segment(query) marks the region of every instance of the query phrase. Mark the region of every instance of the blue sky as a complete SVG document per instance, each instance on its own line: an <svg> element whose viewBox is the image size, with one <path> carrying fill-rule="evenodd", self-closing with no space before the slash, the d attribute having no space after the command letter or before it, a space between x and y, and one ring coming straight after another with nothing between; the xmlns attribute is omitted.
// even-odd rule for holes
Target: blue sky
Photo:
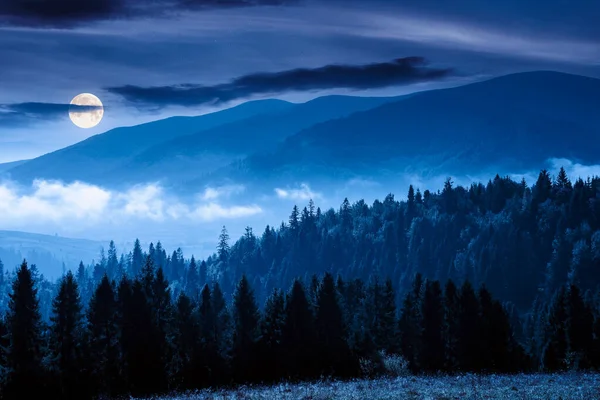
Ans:
<svg viewBox="0 0 600 400"><path fill-rule="evenodd" d="M471 81L518 71L548 69L600 77L600 2L593 0L566 1L560 0L487 2L471 0L346 1L282 0L155 0L143 2L134 0L105 0L94 2L67 0L47 0L40 6L25 7L20 0L5 0L0 8L0 103L0 162L29 158L63 147L117 126L129 125L174 115L198 115L254 98L276 97L293 101L304 101L322 94L396 95L413 91L456 85ZM98 127L88 130L78 129L69 122L66 113L24 113L22 107L14 113L14 106L23 103L45 103L66 104L80 92L91 92L100 97L106 106L105 118ZM451 74L423 79L393 79L370 88L368 82L375 82L373 71L360 74L371 64L390 65L394 60L407 57L423 57L432 71L452 70ZM217 99L227 89L227 95L217 101L176 102L182 88L217 88ZM356 73L343 82L314 72L331 65L346 66ZM266 73L268 79L256 80L249 90L231 89L233 83L243 81ZM304 69L310 84L298 88L296 69ZM161 85L164 90L152 93L149 88ZM189 98L198 93L188 91L185 95Z"/></svg>

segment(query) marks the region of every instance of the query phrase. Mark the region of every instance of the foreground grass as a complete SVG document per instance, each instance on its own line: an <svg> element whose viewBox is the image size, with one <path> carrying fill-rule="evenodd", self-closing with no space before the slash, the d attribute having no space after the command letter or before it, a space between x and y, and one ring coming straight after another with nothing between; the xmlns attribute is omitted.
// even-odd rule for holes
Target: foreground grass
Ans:
<svg viewBox="0 0 600 400"><path fill-rule="evenodd" d="M161 397L160 400L274 400L278 399L319 400L339 399L344 400L422 399L441 400L493 399L556 400L578 399L585 400L600 399L600 374L582 373L568 373L566 374L536 374L508 376L496 375L481 376L471 375L436 377L404 377L373 380L358 380L347 382L328 381L311 383L283 384L272 386L251 386L230 390L205 390L183 395Z"/></svg>

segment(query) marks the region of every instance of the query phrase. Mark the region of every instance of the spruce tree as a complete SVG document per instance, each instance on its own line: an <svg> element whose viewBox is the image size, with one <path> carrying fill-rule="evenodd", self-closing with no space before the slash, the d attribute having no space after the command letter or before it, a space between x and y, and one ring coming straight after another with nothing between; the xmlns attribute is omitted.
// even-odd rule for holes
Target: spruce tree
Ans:
<svg viewBox="0 0 600 400"><path fill-rule="evenodd" d="M316 334L314 324L314 319L308 299L304 287L297 278L293 283L290 291L286 297L285 318L285 323L283 329L283 355L286 361L286 371L288 376L292 378L309 378L314 377L318 374L315 366L317 358L315 351L315 344Z"/></svg>
<svg viewBox="0 0 600 400"><path fill-rule="evenodd" d="M414 372L420 370L421 366L420 362L422 345L421 339L422 321L421 309L423 280L421 274L417 273L413 281L412 290L407 293L404 300L399 321L399 325L401 352L409 364L409 368Z"/></svg>
<svg viewBox="0 0 600 400"><path fill-rule="evenodd" d="M434 373L441 371L444 367L444 360L445 346L443 334L444 314L442 291L440 286L439 281L427 281L426 284L422 306L422 320L423 328L421 336L422 344L421 361L423 370L427 372Z"/></svg>
<svg viewBox="0 0 600 400"><path fill-rule="evenodd" d="M380 324L382 336L380 341L384 350L388 353L396 353L399 351L398 334L398 323L396 301L396 296L391 279L387 278L383 288L381 309Z"/></svg>
<svg viewBox="0 0 600 400"><path fill-rule="evenodd" d="M91 298L87 313L87 334L89 342L92 382L95 391L112 397L117 393L120 368L119 352L118 307L114 284L110 282L106 274L102 279Z"/></svg>
<svg viewBox="0 0 600 400"><path fill-rule="evenodd" d="M546 371L559 371L567 368L566 359L568 349L566 324L567 322L567 306L566 291L564 286L560 286L554 295L548 310L548 315L546 325L546 335L545 345L543 351L543 366Z"/></svg>
<svg viewBox="0 0 600 400"><path fill-rule="evenodd" d="M109 278L110 279L114 279L117 277L119 260L118 259L117 252L114 241L111 240L109 245L107 263L106 268L106 272Z"/></svg>
<svg viewBox="0 0 600 400"><path fill-rule="evenodd" d="M568 347L574 358L574 363L573 367L585 369L589 368L591 363L590 356L593 350L593 322L594 320L592 311L584 301L578 286L571 284L568 289L567 298L567 313L568 322L567 329Z"/></svg>
<svg viewBox="0 0 600 400"><path fill-rule="evenodd" d="M129 392L132 368L134 368L130 363L134 356L134 345L136 338L137 327L134 324L134 313L137 311L133 308L132 293L132 281L124 274L119 283L117 293L117 320L120 356L120 368L119 379L120 383L118 391Z"/></svg>
<svg viewBox="0 0 600 400"><path fill-rule="evenodd" d="M70 270L61 281L58 292L52 303L52 312L50 332L50 365L58 381L62 398L74 399L81 397L84 384L82 370L84 366L83 331L83 316L79 293L76 281Z"/></svg>
<svg viewBox="0 0 600 400"><path fill-rule="evenodd" d="M459 327L458 323L459 307L459 300L457 288L453 281L449 279L445 285L444 294L444 316L443 335L445 346L445 372L452 373L458 371L459 363L458 357L459 353L458 343Z"/></svg>
<svg viewBox="0 0 600 400"><path fill-rule="evenodd" d="M144 256L139 239L136 239L134 245L131 262L131 266L130 275L133 277L137 276L141 271L144 264Z"/></svg>
<svg viewBox="0 0 600 400"><path fill-rule="evenodd" d="M185 290L186 295L192 299L197 299L199 294L199 275L197 265L194 257L192 256L191 260L186 273Z"/></svg>
<svg viewBox="0 0 600 400"><path fill-rule="evenodd" d="M285 301L283 293L280 289L274 289L273 293L267 298L260 323L260 338L258 343L259 353L261 356L258 361L258 366L262 374L262 378L267 381L273 381L282 376L281 370L284 366L281 355L282 347L282 336L285 319Z"/></svg>
<svg viewBox="0 0 600 400"><path fill-rule="evenodd" d="M259 326L260 316L254 295L247 278L243 275L236 287L233 297L232 309L233 329L233 336L232 359L234 371L234 379L238 382L244 382L250 380L257 375L253 372L253 366L256 361L257 355L256 349L259 336Z"/></svg>
<svg viewBox="0 0 600 400"><path fill-rule="evenodd" d="M174 327L174 344L176 349L173 376L176 383L176 387L186 390L195 388L199 382L198 375L201 372L197 369L200 356L199 348L201 339L200 335L199 322L194 312L194 304L191 300L185 293L181 293L178 298L175 306Z"/></svg>
<svg viewBox="0 0 600 400"><path fill-rule="evenodd" d="M333 276L329 273L326 273L319 285L317 293L316 316L315 320L318 343L318 358L320 366L320 373L326 376L349 376L355 374L358 366L353 364L351 354L346 339L346 328L344 321L343 314L339 304L338 297Z"/></svg>
<svg viewBox="0 0 600 400"><path fill-rule="evenodd" d="M460 290L458 302L459 306L458 313L458 344L457 342L458 351L459 369L465 372L478 372L481 368L480 362L481 342L481 322L479 310L480 308L479 301L470 282L468 280L463 283Z"/></svg>
<svg viewBox="0 0 600 400"><path fill-rule="evenodd" d="M207 386L211 383L216 381L217 377L213 375L220 369L220 367L223 363L219 349L217 319L213 304L211 291L209 285L204 285L200 298L200 303L198 307L198 320L200 333L199 338L199 352L200 358L197 362L198 373L197 380L200 386Z"/></svg>
<svg viewBox="0 0 600 400"><path fill-rule="evenodd" d="M42 364L42 324L37 293L31 272L25 259L17 271L15 279L12 284L12 292L9 296L8 310L6 323L9 345L6 356L7 382L3 392L3 397L13 399L34 398L42 394L44 379L44 368Z"/></svg>

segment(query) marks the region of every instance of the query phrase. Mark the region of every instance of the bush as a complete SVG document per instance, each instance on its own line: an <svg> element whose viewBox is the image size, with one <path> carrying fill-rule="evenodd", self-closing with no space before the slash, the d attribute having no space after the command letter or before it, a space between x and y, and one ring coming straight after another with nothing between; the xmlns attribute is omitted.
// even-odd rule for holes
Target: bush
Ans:
<svg viewBox="0 0 600 400"><path fill-rule="evenodd" d="M370 358L363 357L359 359L360 364L361 374L363 377L372 378L379 376L387 376L391 377L406 376L410 374L408 366L408 361L401 356L396 354L388 354L384 351L377 352Z"/></svg>
<svg viewBox="0 0 600 400"><path fill-rule="evenodd" d="M384 373L389 376L395 377L402 376L406 376L410 374L409 369L409 362L400 355L394 354L386 354L384 350L380 352L383 363Z"/></svg>

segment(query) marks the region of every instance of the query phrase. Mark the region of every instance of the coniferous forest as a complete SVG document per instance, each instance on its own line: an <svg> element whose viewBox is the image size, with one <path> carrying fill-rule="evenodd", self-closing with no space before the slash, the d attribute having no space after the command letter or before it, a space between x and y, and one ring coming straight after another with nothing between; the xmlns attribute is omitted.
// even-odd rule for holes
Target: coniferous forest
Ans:
<svg viewBox="0 0 600 400"><path fill-rule="evenodd" d="M249 226L243 236L232 243L224 226L215 254L204 261L186 257L180 249L169 254L159 242L144 251L137 240L131 252L118 255L113 242L97 263L75 267L56 282L51 282L25 261L12 272L0 262L1 344L1 394L3 399L30 398L39 394L64 399L150 395L207 387L288 380L310 380L328 377L344 379L386 373L392 359L414 374L503 373L600 369L600 177L571 181L563 169L555 178L543 169L533 186L497 176L486 184L455 186L449 178L439 193L410 188L402 202L391 195L372 204L344 201L338 210L320 210L311 200L305 208L294 207L288 221L276 228L268 226L258 237Z"/></svg>

